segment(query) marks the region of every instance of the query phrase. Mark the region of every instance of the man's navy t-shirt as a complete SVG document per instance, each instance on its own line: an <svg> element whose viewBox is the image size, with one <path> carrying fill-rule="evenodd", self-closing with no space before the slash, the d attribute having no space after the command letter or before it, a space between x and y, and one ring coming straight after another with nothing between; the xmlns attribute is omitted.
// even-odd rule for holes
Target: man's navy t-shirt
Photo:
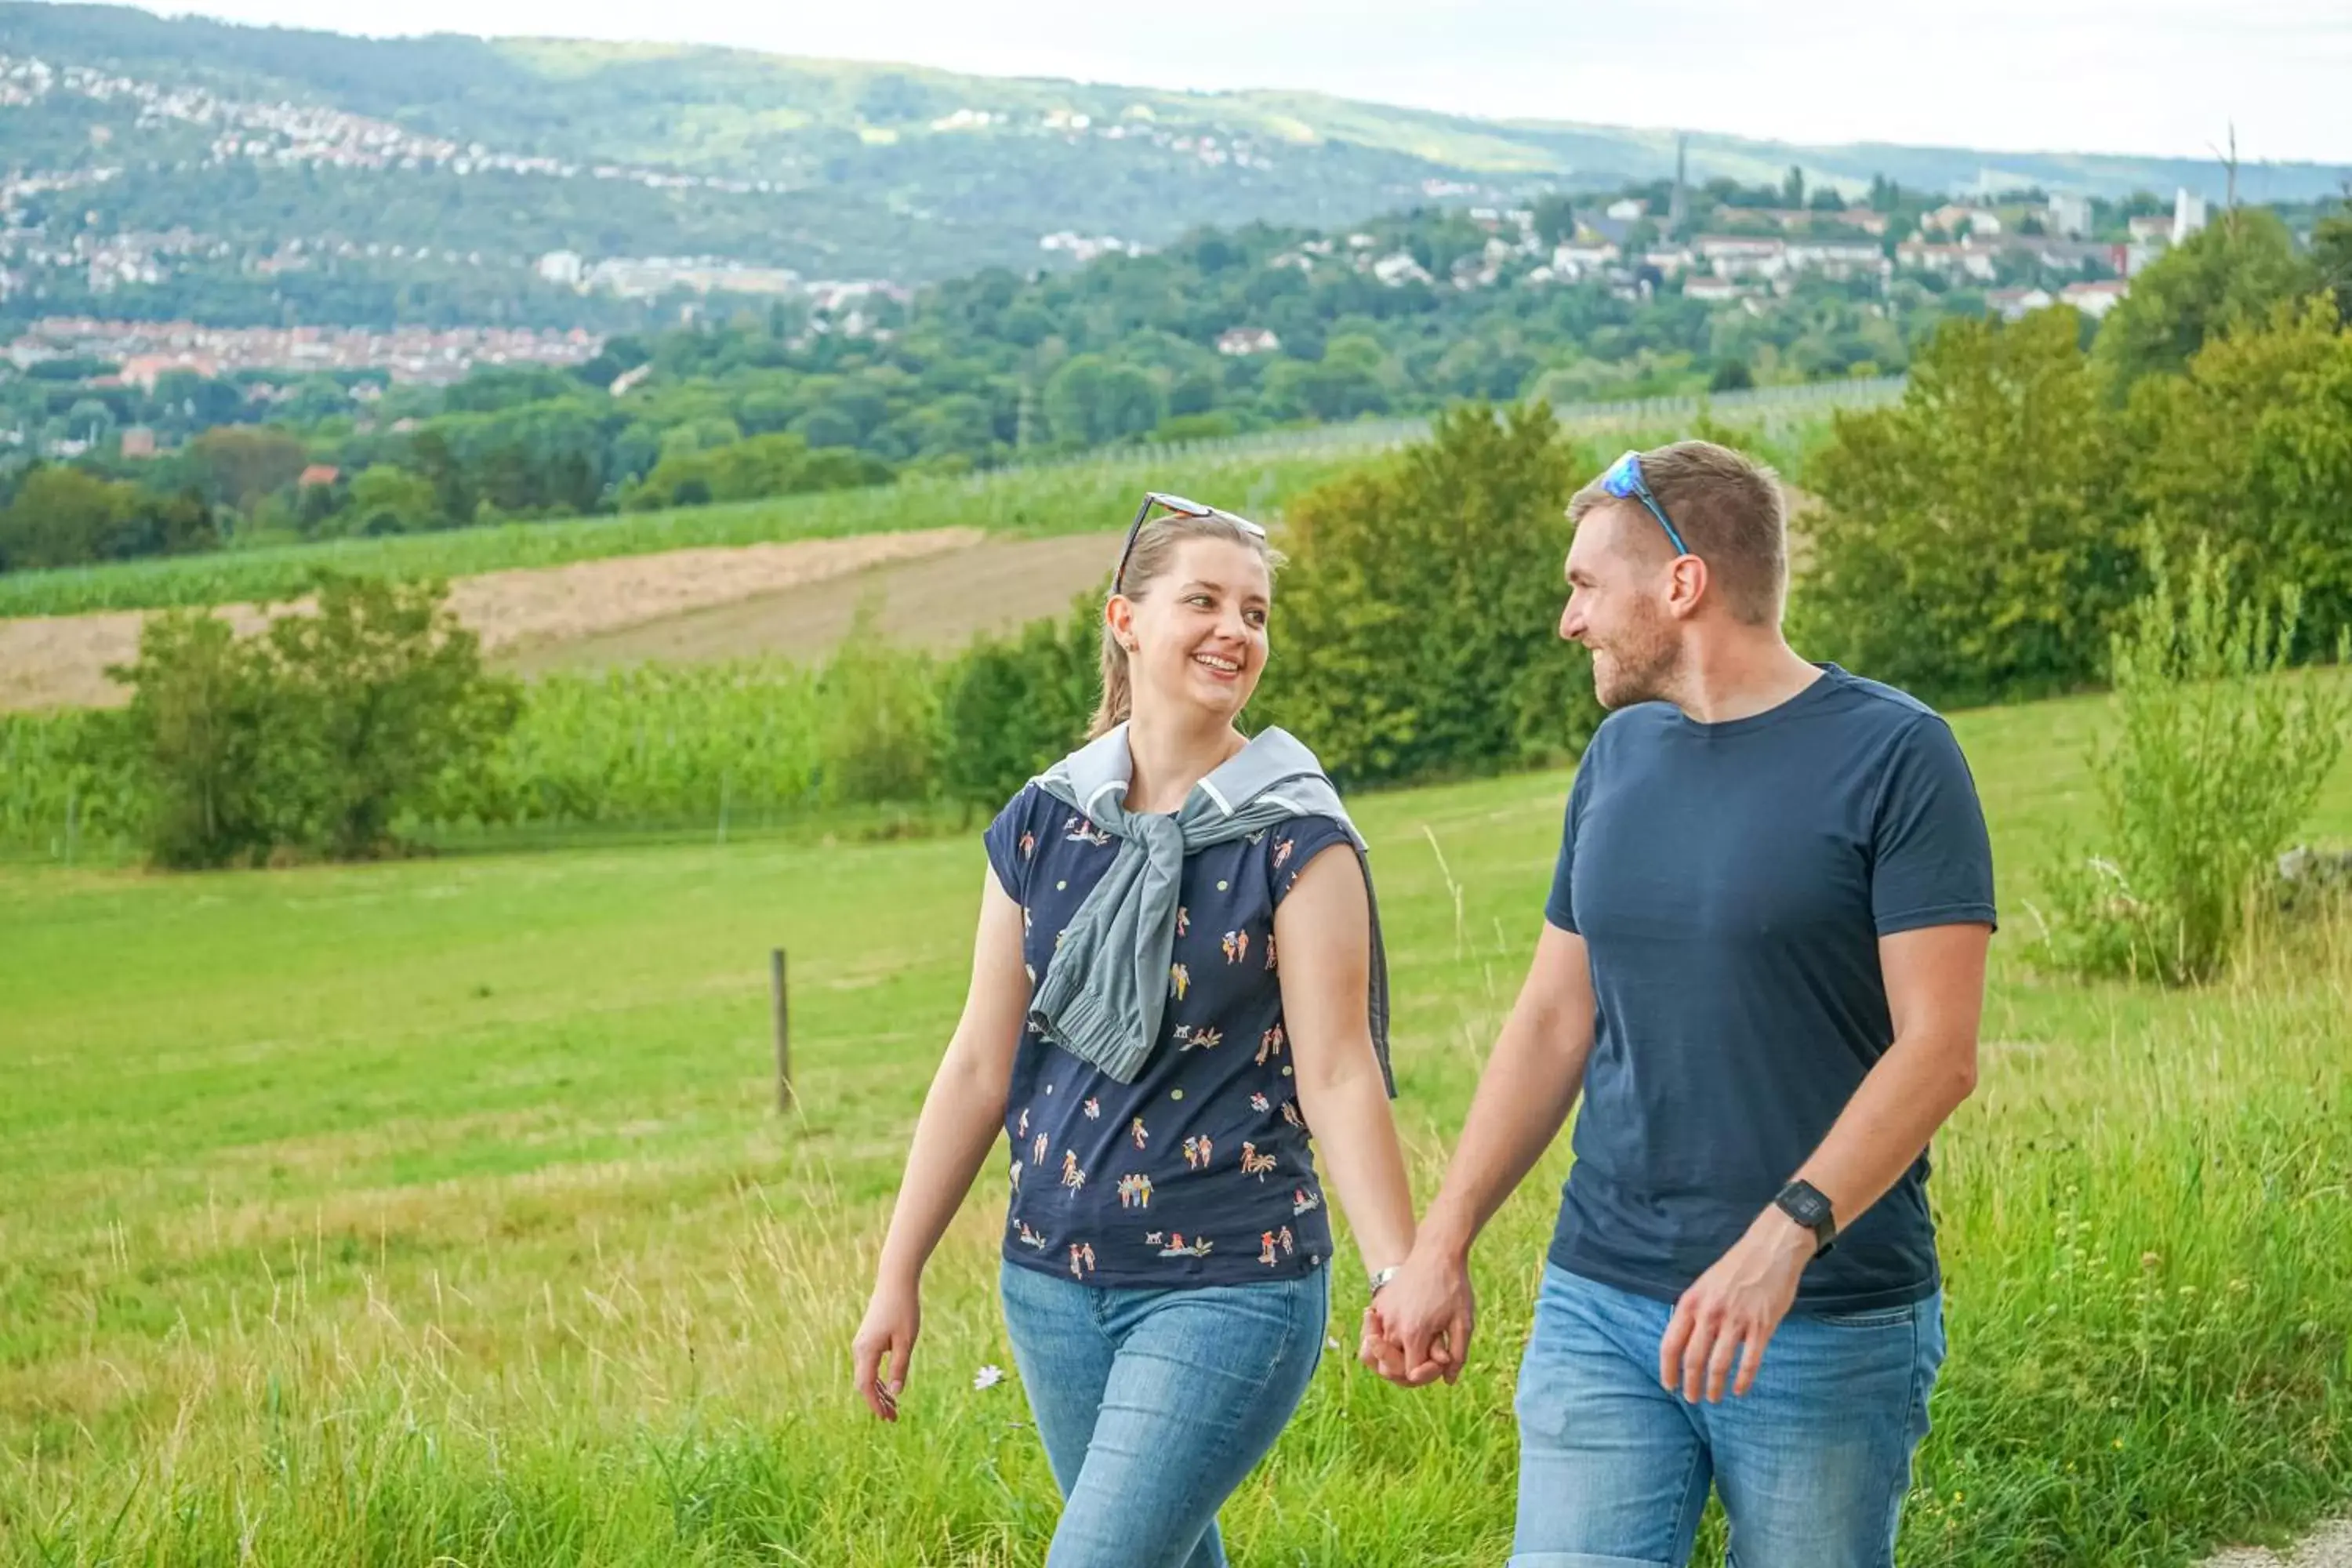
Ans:
<svg viewBox="0 0 2352 1568"><path fill-rule="evenodd" d="M1889 934L1939 925L1995 922L1991 859L1983 817L1965 760L1944 721L1907 695L1832 667L1801 693L1761 715L1707 725L1656 702L1612 713L1589 746L1573 784L1548 921L1586 942L1597 1003L1595 1036L1551 1258L1562 1269L1643 1295L1674 1300L1733 1246L1820 1143L1894 1037L1876 942ZM1844 1226L1836 1246L1801 1277L1798 1310L1847 1311L1912 1303L1940 1286L1924 1154L1876 1205Z"/></svg>

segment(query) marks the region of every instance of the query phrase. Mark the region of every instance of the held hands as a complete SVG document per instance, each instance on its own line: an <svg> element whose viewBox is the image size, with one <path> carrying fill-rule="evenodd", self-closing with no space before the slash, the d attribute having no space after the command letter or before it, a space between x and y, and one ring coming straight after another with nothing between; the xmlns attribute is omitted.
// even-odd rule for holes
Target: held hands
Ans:
<svg viewBox="0 0 2352 1568"><path fill-rule="evenodd" d="M1423 1387L1441 1377L1449 1384L1458 1381L1475 1328L1475 1300L1465 1259L1416 1248L1368 1306L1359 1352L1359 1362L1402 1387Z"/></svg>
<svg viewBox="0 0 2352 1568"><path fill-rule="evenodd" d="M878 1283L853 1343L856 1387L875 1415L894 1423L898 1417L898 1398L905 1385L920 1321L919 1287L913 1283Z"/></svg>
<svg viewBox="0 0 2352 1568"><path fill-rule="evenodd" d="M1679 1300L1661 1344L1659 1375L1662 1386L1693 1403L1719 1403L1738 1359L1730 1393L1740 1397L1751 1390L1768 1344L1792 1305L1802 1271L1816 1251L1815 1237L1777 1208L1767 1208L1735 1246L1687 1289Z"/></svg>

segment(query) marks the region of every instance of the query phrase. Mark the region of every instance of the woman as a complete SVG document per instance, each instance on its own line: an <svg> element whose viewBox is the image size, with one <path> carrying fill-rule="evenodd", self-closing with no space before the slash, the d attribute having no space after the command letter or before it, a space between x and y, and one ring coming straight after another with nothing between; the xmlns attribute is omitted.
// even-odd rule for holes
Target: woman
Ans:
<svg viewBox="0 0 2352 1568"><path fill-rule="evenodd" d="M1310 752L1277 729L1248 740L1234 727L1265 666L1275 557L1257 524L1176 498L1152 495L1131 525L1104 614L1101 702L1088 743L1020 791L985 834L989 862L967 1003L920 1114L871 1303L855 1343L857 1386L878 1416L894 1420L919 1327L919 1277L1002 1127L1013 1146L1001 1290L1012 1347L1065 1504L1048 1568L1217 1568L1225 1562L1214 1515L1296 1410L1326 1342L1332 1239L1308 1139L1315 1128L1376 1291L1413 1241L1410 1197L1388 1101L1385 976L1361 843Z"/></svg>

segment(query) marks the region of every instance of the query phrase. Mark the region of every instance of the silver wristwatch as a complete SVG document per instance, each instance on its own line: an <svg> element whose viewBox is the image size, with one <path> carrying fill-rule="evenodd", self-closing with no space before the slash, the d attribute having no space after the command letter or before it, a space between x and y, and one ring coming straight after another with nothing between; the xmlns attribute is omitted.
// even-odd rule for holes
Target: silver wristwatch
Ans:
<svg viewBox="0 0 2352 1568"><path fill-rule="evenodd" d="M1391 1265L1370 1273L1368 1279L1369 1294L1375 1295L1401 1271L1402 1265Z"/></svg>

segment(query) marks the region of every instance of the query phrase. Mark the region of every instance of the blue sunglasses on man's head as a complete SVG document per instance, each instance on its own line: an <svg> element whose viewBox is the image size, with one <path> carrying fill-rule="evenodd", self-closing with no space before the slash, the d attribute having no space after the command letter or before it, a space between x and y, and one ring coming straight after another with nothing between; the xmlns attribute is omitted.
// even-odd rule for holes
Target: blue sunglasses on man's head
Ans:
<svg viewBox="0 0 2352 1568"><path fill-rule="evenodd" d="M1612 465L1599 481L1604 492L1615 498L1636 500L1651 513L1664 531L1679 555L1692 554L1682 537L1645 482L1642 472L1639 451L1628 449Z"/></svg>

